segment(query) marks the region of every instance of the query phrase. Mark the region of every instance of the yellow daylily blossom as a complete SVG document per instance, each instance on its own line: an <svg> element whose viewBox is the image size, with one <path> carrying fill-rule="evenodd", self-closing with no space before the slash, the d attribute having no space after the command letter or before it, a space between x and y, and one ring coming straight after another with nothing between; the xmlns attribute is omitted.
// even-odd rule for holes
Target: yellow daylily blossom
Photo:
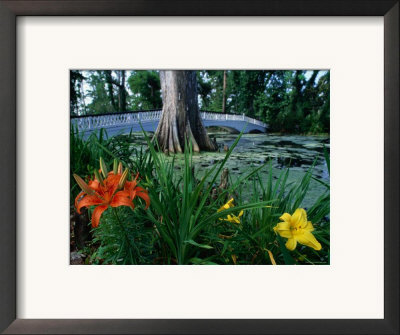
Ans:
<svg viewBox="0 0 400 335"><path fill-rule="evenodd" d="M314 229L311 221L307 221L307 214L305 210L299 207L291 216L289 213L285 213L279 218L284 222L280 222L273 228L275 232L281 236L288 239L285 245L287 249L292 251L296 248L297 242L304 245L308 246L316 250L321 250L322 246L316 239L312 233Z"/></svg>
<svg viewBox="0 0 400 335"><path fill-rule="evenodd" d="M238 216L236 216L232 214L228 214L227 217L228 218L220 218L221 221L227 221L233 223L240 224L240 218L243 214L243 210L241 210ZM219 209L216 211L219 212L235 207L234 206L233 202L234 200L232 197L230 200Z"/></svg>
<svg viewBox="0 0 400 335"><path fill-rule="evenodd" d="M216 211L218 212L234 207L233 201L235 200L232 197L229 201Z"/></svg>
<svg viewBox="0 0 400 335"><path fill-rule="evenodd" d="M221 219L220 220L228 221L229 222L233 223L240 224L240 218L243 214L243 210L241 210L238 216L232 215L234 214L230 215L228 213L227 218Z"/></svg>

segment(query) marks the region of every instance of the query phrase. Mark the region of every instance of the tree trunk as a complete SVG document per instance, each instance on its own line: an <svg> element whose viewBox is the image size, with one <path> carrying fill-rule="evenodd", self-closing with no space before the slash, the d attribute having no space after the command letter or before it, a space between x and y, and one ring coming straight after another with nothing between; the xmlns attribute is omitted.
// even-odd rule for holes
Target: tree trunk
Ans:
<svg viewBox="0 0 400 335"><path fill-rule="evenodd" d="M226 111L226 87L227 75L226 70L224 70L223 77L223 94L222 109L222 113L225 113Z"/></svg>
<svg viewBox="0 0 400 335"><path fill-rule="evenodd" d="M114 111L117 111L117 106L114 97L113 84L112 75L110 70L105 70L107 71L104 71L108 89L108 92L112 107L113 107Z"/></svg>
<svg viewBox="0 0 400 335"><path fill-rule="evenodd" d="M125 80L125 71L119 71L119 97L119 111L121 112L125 112L126 110L126 99Z"/></svg>
<svg viewBox="0 0 400 335"><path fill-rule="evenodd" d="M163 108L162 115L155 133L154 137L157 141L161 151L167 150L172 153L183 152L185 145L185 139L192 145L193 151L198 152L201 150L212 151L217 150L217 144L210 139L202 122L198 108L197 88L196 71L183 71L173 70L171 71L160 71L160 79L162 92Z"/></svg>
<svg viewBox="0 0 400 335"><path fill-rule="evenodd" d="M113 106L114 110L121 112L125 112L126 110L126 100L125 77L125 70L115 71L117 76L117 80L113 80L111 72L110 70L105 70L107 71L104 71L106 79L106 81L108 85L108 89L112 106ZM115 101L114 96L113 85L117 86L118 88L118 107Z"/></svg>

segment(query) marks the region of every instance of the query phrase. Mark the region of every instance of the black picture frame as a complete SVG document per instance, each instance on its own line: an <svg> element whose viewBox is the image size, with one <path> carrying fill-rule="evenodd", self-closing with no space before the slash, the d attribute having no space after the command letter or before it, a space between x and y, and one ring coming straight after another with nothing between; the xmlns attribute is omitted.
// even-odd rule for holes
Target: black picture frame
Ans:
<svg viewBox="0 0 400 335"><path fill-rule="evenodd" d="M0 330L10 334L37 334L41 333L64 334L170 334L178 333L191 334L361 334L399 334L399 188L399 56L399 0L238 0L234 1L216 0L130 0L46 0L0 0L0 165L2 176L0 199ZM105 16L111 15L140 16L154 15L217 16L235 15L266 16L384 16L384 228L384 319L326 319L255 320L193 319L172 320L150 319L114 320L110 319L94 320L71 319L49 320L17 319L16 312L16 225L18 213L16 188L17 148L16 108L17 104L16 89L16 16L50 16L86 15Z"/></svg>

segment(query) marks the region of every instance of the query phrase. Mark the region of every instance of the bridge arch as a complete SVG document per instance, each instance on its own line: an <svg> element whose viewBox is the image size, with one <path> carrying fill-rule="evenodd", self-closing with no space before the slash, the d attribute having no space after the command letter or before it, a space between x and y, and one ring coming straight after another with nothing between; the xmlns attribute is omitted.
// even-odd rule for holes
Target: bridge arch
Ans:
<svg viewBox="0 0 400 335"><path fill-rule="evenodd" d="M237 129L232 127L225 126L209 125L205 125L205 127L208 131L211 128L217 128L227 132L228 133L233 134L237 134L241 132Z"/></svg>

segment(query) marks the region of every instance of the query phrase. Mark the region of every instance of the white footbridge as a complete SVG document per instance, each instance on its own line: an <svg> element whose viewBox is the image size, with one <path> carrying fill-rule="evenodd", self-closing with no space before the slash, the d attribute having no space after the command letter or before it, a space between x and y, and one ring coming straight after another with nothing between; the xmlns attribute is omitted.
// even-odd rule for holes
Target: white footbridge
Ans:
<svg viewBox="0 0 400 335"><path fill-rule="evenodd" d="M143 128L145 131L154 132L156 129L162 114L162 110L153 110L149 111L131 112L117 113L113 113L98 115L76 116L71 116L71 125L87 138L92 133L104 128L109 136L121 134L126 134L130 132L140 132ZM243 129L245 133L261 132L266 133L268 125L256 119L248 117L244 115L215 113L215 112L200 111L201 117L206 128L213 126L220 127L232 132L241 132Z"/></svg>

